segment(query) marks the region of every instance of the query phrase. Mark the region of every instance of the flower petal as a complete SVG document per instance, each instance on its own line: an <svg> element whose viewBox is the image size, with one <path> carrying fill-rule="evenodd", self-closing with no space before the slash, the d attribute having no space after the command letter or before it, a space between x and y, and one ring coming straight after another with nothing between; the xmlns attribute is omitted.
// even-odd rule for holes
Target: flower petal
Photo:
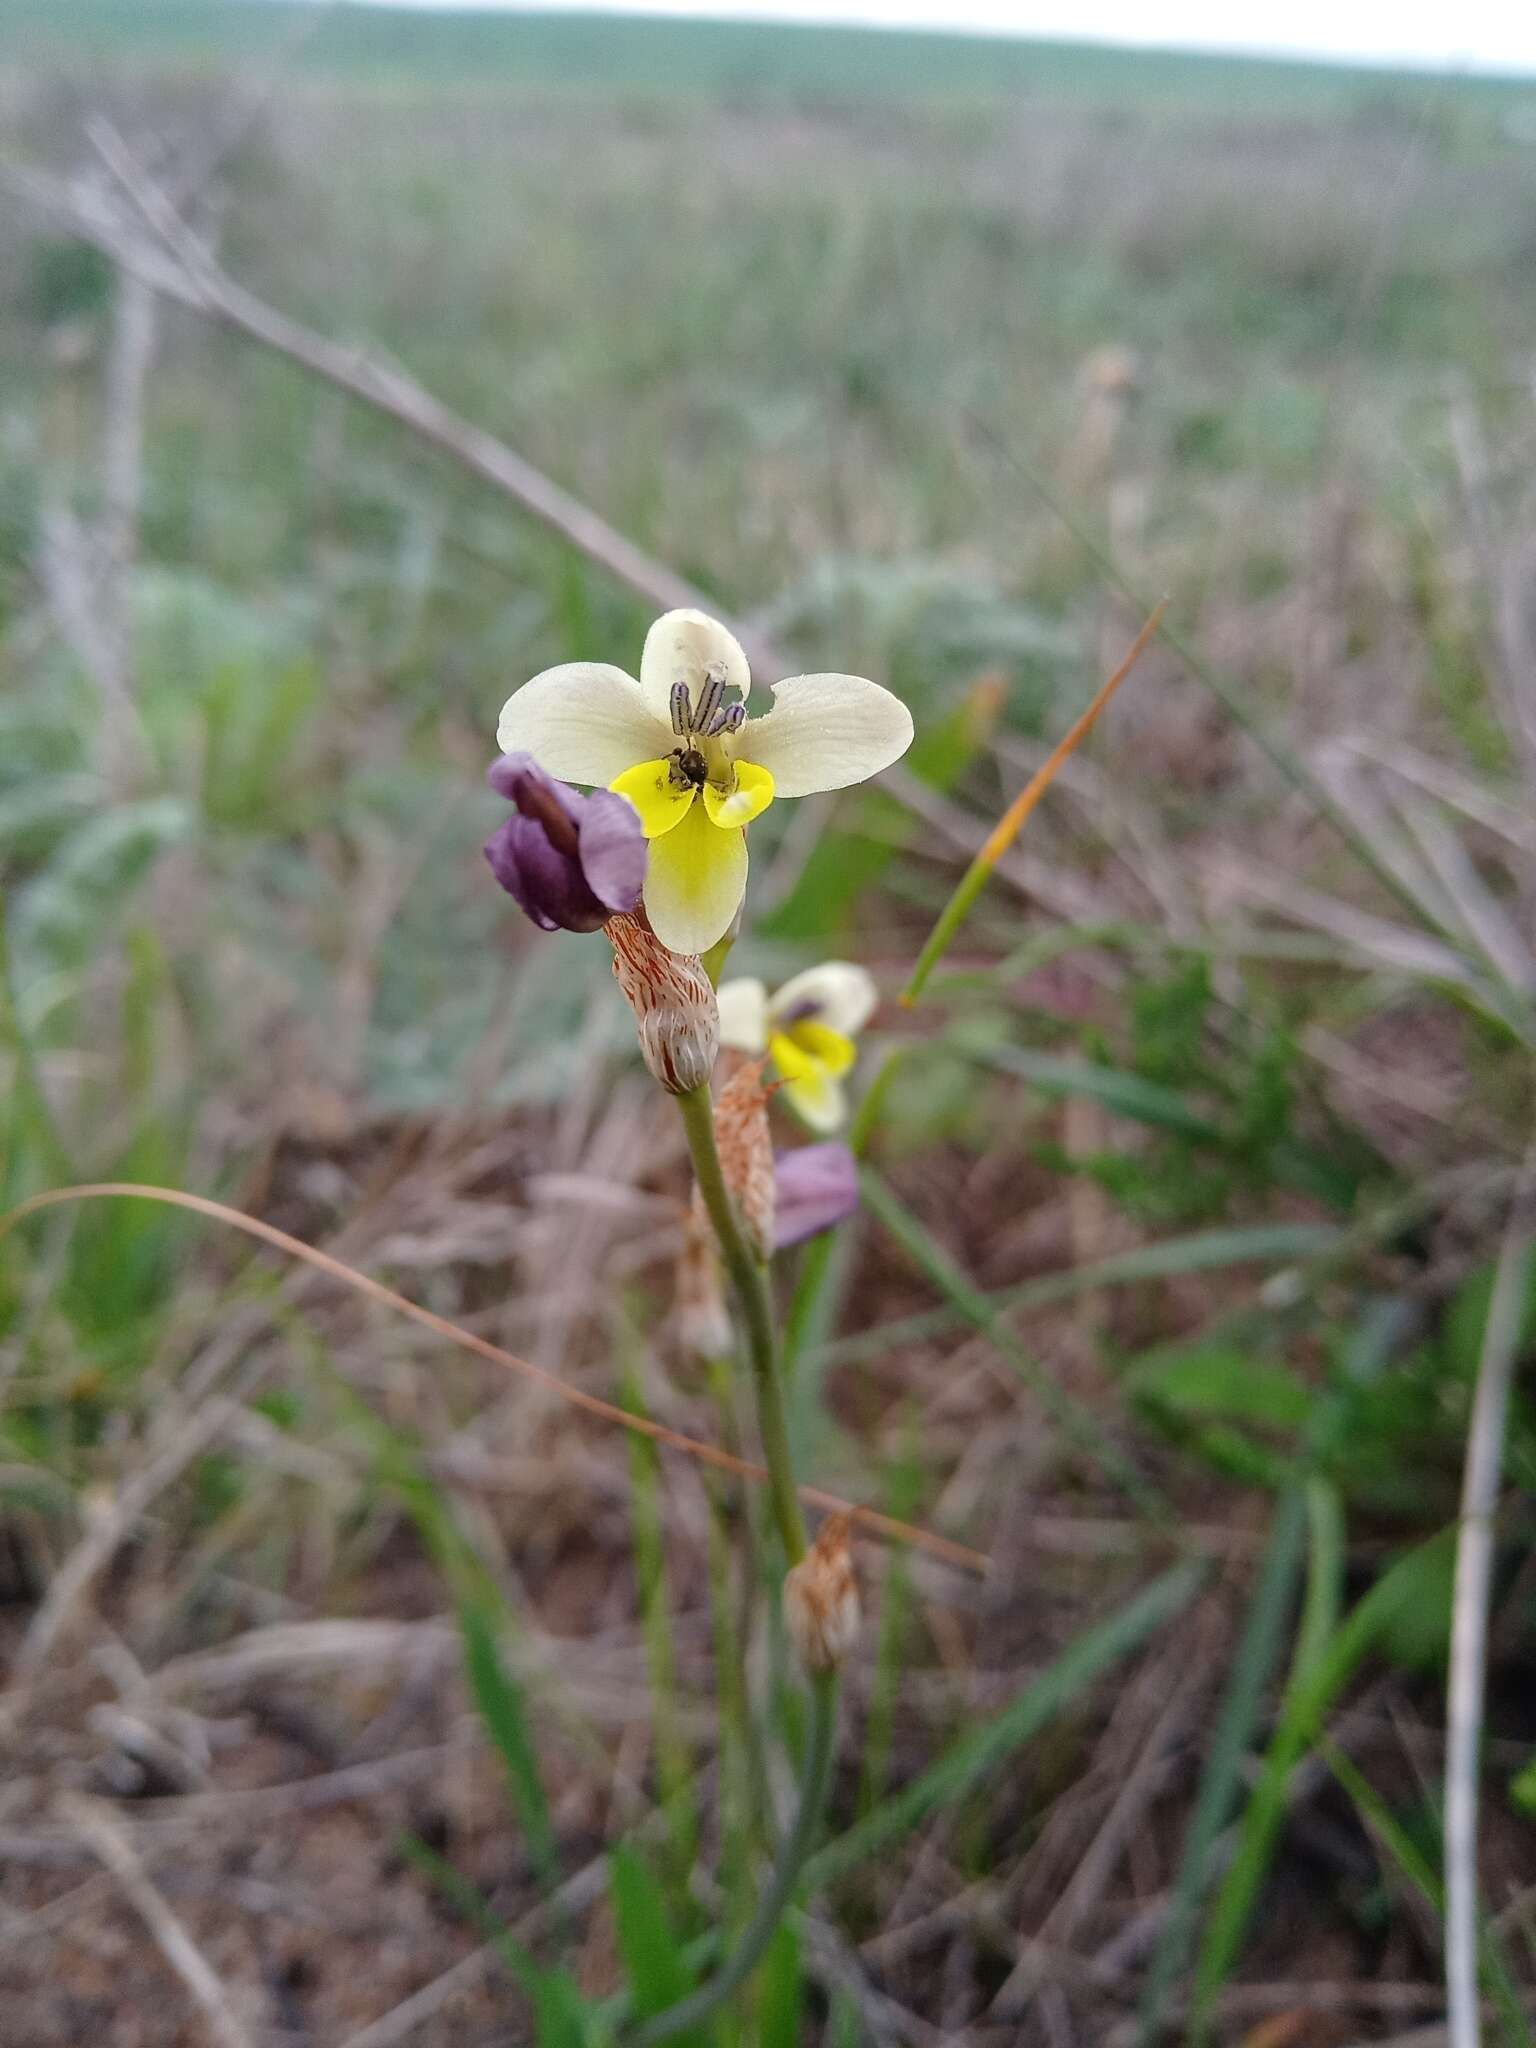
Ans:
<svg viewBox="0 0 1536 2048"><path fill-rule="evenodd" d="M842 1088L832 1067L818 1054L799 1044L785 1032L770 1028L769 1052L775 1069L784 1080L786 1097L804 1120L815 1129L824 1131L836 1128L846 1117L846 1104Z"/></svg>
<svg viewBox="0 0 1536 2048"><path fill-rule="evenodd" d="M768 1037L767 1008L767 992L763 982L753 977L741 977L721 984L717 993L721 1044L752 1054L759 1054L766 1050Z"/></svg>
<svg viewBox="0 0 1536 2048"><path fill-rule="evenodd" d="M646 637L640 667L640 690L647 709L671 729L671 692L677 682L687 683L691 700L697 701L706 672L712 666L723 671L727 689L745 699L750 685L750 671L745 654L732 634L702 611L687 609L670 612L655 620Z"/></svg>
<svg viewBox="0 0 1536 2048"><path fill-rule="evenodd" d="M496 878L531 919L544 930L594 931L601 927L609 913L590 888L578 860L555 849L539 821L522 815L508 819L486 845L485 852Z"/></svg>
<svg viewBox="0 0 1536 2048"><path fill-rule="evenodd" d="M823 1023L808 1018L800 1021L781 1034L791 1039L798 1049L820 1062L835 1078L852 1070L856 1056L853 1040Z"/></svg>
<svg viewBox="0 0 1536 2048"><path fill-rule="evenodd" d="M576 662L550 669L529 680L506 701L498 725L498 743L506 753L528 752L548 774L588 785L605 786L634 763L665 753L673 743L669 724L662 725L647 712L638 684L622 670L606 664Z"/></svg>
<svg viewBox="0 0 1536 2048"><path fill-rule="evenodd" d="M857 1210L859 1195L856 1160L845 1144L834 1141L808 1145L775 1155L775 1249L783 1249L840 1222Z"/></svg>
<svg viewBox="0 0 1536 2048"><path fill-rule="evenodd" d="M680 953L703 953L727 931L745 894L748 860L744 833L740 829L722 830L711 823L702 804L691 805L678 826L651 842L644 900L653 930L666 947Z"/></svg>
<svg viewBox="0 0 1536 2048"><path fill-rule="evenodd" d="M818 1061L785 1083L784 1094L804 1122L813 1130L827 1132L837 1129L846 1121L847 1105L843 1085Z"/></svg>
<svg viewBox="0 0 1536 2048"><path fill-rule="evenodd" d="M788 798L841 788L866 780L899 759L911 744L914 731L911 714L899 698L867 678L829 673L789 678L773 686L774 706L762 719L748 720L731 745L732 753L766 768L774 776L777 796Z"/></svg>
<svg viewBox="0 0 1536 2048"><path fill-rule="evenodd" d="M775 992L770 1003L770 1015L783 1029L806 1017L850 1038L858 1035L878 1005L878 992L873 978L864 967L845 961L826 961L795 975Z"/></svg>
<svg viewBox="0 0 1536 2048"><path fill-rule="evenodd" d="M757 817L772 803L775 793L774 779L770 773L755 763L740 760L734 764L736 787L728 794L723 794L711 783L705 783L702 794L709 817L719 827L743 827Z"/></svg>
<svg viewBox="0 0 1536 2048"><path fill-rule="evenodd" d="M530 888L530 878L525 874L519 848L519 827L529 822L515 816L505 820L485 843L483 852L496 880L531 920L543 930L552 931L559 928L557 922L548 914L536 889Z"/></svg>
<svg viewBox="0 0 1536 2048"><path fill-rule="evenodd" d="M609 789L629 803L638 814L647 840L653 840L677 828L693 805L698 791L688 784L680 784L672 778L670 759L662 758L640 763L613 779Z"/></svg>
<svg viewBox="0 0 1536 2048"><path fill-rule="evenodd" d="M647 865L646 843L632 806L621 796L600 790L582 800L578 818L579 856L589 890L606 909L616 912L632 912L640 899Z"/></svg>

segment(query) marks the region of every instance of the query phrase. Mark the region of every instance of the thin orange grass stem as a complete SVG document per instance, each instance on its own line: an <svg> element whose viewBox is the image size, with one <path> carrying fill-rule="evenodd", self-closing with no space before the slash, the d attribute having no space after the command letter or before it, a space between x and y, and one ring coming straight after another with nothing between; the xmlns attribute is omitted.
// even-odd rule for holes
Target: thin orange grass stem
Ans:
<svg viewBox="0 0 1536 2048"><path fill-rule="evenodd" d="M39 1193L0 1216L0 1240L29 1215L70 1202L103 1198L143 1199L181 1208L236 1228L304 1262L416 1322L450 1342L543 1385L575 1407L753 1483L767 1484L766 1470L706 1442L696 1440L566 1384L553 1373L462 1328L283 1230L221 1202L185 1191L148 1184L107 1182L82 1184ZM989 1559L966 1546L807 1485L798 1487L802 1499L825 1510L845 1513L872 1535L923 1550L945 1563L982 1575L989 1569Z"/></svg>
<svg viewBox="0 0 1536 2048"><path fill-rule="evenodd" d="M1029 816L1065 762L1087 736L1158 630L1168 600L1159 601L1123 660L999 820L963 876L935 924L899 1001L908 1008L915 1003L935 966L947 950L998 861L1012 845Z"/></svg>

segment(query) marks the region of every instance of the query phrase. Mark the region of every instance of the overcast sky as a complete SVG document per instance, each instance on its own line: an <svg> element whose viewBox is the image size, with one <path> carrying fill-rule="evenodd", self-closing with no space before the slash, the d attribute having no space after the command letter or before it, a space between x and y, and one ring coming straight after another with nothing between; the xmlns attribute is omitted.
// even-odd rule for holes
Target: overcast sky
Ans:
<svg viewBox="0 0 1536 2048"><path fill-rule="evenodd" d="M1327 0L1251 0L1239 10L1225 0L1049 0L743 0L602 0L601 11L851 22L1013 32L1032 36L1091 39L1179 48L1258 50L1477 70L1512 69L1536 72L1536 0ZM540 11L590 11L595 0L536 0ZM507 0L402 0L402 4L500 6Z"/></svg>

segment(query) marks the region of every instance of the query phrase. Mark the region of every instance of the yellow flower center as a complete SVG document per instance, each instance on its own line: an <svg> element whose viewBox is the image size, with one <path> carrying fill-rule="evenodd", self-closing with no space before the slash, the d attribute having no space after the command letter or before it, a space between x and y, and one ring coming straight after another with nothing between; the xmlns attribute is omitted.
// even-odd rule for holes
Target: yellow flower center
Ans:
<svg viewBox="0 0 1536 2048"><path fill-rule="evenodd" d="M777 1071L789 1082L823 1074L835 1078L847 1073L854 1064L856 1049L851 1038L812 1018L805 1018L772 1031L768 1050Z"/></svg>
<svg viewBox="0 0 1536 2048"><path fill-rule="evenodd" d="M628 799L638 813L647 839L656 839L679 825L699 797L710 822L724 830L740 829L760 815L774 799L774 779L768 770L747 761L731 762L722 756L717 764L708 760L702 748L676 749L672 755L638 764L613 780L609 788Z"/></svg>

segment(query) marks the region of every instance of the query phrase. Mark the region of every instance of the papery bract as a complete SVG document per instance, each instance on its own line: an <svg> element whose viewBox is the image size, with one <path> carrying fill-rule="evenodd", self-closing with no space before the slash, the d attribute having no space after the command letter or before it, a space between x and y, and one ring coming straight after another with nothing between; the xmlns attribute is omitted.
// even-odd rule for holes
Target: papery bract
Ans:
<svg viewBox="0 0 1536 2048"><path fill-rule="evenodd" d="M714 1108L715 1134L722 1176L739 1212L744 1229L759 1259L767 1260L775 1247L775 1165L766 1110L773 1088L763 1086L763 1061L740 1067L722 1089Z"/></svg>
<svg viewBox="0 0 1536 2048"><path fill-rule="evenodd" d="M697 955L679 954L664 946L651 929L643 910L612 917L605 928L614 950L614 973L635 1017L642 1056L649 1072L670 1093L682 1095L708 1082L715 1066L719 1042L716 993Z"/></svg>
<svg viewBox="0 0 1536 2048"><path fill-rule="evenodd" d="M861 1614L850 1543L851 1522L847 1513L830 1514L804 1558L785 1576L782 1600L786 1631L804 1670L821 1675L840 1667L857 1640Z"/></svg>

